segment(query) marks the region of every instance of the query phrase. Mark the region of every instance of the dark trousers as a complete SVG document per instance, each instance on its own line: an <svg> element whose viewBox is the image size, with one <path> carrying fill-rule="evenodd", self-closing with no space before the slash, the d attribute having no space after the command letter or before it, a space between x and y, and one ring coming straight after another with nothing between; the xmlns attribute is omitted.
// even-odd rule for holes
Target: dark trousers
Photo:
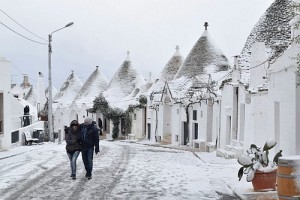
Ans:
<svg viewBox="0 0 300 200"><path fill-rule="evenodd" d="M94 147L86 147L84 148L83 148L81 152L82 154L82 158L87 174L88 175L92 175L93 163L93 157Z"/></svg>

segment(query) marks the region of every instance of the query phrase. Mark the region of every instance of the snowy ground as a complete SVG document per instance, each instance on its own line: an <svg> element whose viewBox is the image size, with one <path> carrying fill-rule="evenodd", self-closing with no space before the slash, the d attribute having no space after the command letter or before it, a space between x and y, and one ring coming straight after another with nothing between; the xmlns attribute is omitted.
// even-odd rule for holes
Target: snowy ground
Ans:
<svg viewBox="0 0 300 200"><path fill-rule="evenodd" d="M160 199L164 200L199 199L236 199L232 192L232 188L242 185L248 187L243 181L238 182L237 173L239 166L235 160L226 160L215 156L215 153L195 153L167 148L157 147L132 143L122 142L113 142L101 141L100 144L101 153L94 156L94 167L92 180L86 180L83 165L80 154L78 161L77 180L71 180L70 175L69 163L65 150L65 145L60 145L53 143L46 143L42 145L38 145L17 147L9 150L0 152L0 199L10 200L19 199L114 199Z"/></svg>

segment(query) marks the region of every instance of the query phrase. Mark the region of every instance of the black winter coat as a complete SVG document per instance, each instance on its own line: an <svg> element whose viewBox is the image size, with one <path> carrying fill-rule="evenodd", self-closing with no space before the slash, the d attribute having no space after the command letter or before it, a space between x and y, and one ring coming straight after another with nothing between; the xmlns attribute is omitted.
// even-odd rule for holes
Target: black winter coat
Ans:
<svg viewBox="0 0 300 200"><path fill-rule="evenodd" d="M67 145L66 146L66 150L69 152L79 151L81 150L81 146L78 139L79 139L80 135L80 131L79 127L75 132L72 128L68 128L66 132L66 141Z"/></svg>
<svg viewBox="0 0 300 200"><path fill-rule="evenodd" d="M88 125L81 124L80 127L80 137L81 141L82 149L90 148L91 147L95 147L95 149L99 151L99 130L94 124Z"/></svg>

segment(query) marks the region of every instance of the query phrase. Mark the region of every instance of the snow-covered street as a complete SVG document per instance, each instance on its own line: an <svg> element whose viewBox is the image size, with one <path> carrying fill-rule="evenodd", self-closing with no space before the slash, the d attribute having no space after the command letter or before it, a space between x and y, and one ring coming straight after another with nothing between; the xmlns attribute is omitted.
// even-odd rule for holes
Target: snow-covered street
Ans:
<svg viewBox="0 0 300 200"><path fill-rule="evenodd" d="M46 143L42 145L25 146L13 148L8 151L0 152L0 199L235 199L230 187L238 183L236 175L238 167L236 160L226 160L222 158L217 158L214 153L195 153L167 148L157 147L133 143L121 142L113 142L101 141L100 144L101 153L94 156L94 163L93 176L92 180L85 179L85 172L80 155L78 158L77 180L71 180L68 158L65 152L65 145L60 145L53 143Z"/></svg>

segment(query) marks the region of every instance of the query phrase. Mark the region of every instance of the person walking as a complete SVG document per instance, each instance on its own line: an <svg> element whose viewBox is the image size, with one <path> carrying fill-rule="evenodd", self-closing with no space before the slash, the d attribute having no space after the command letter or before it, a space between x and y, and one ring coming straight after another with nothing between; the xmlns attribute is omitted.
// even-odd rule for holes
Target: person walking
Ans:
<svg viewBox="0 0 300 200"><path fill-rule="evenodd" d="M69 157L71 169L71 176L74 181L76 178L76 162L81 150L81 146L78 140L78 139L80 136L80 131L79 124L77 120L73 120L70 124L70 126L68 129L66 126L65 130L66 136L65 135L66 141L66 149L68 157Z"/></svg>
<svg viewBox="0 0 300 200"><path fill-rule="evenodd" d="M82 158L86 171L86 176L89 180L90 179L92 178L93 160L93 156L94 152L94 150L96 155L99 151L99 130L93 123L93 119L89 117L88 117L84 119L84 124L81 125L81 138Z"/></svg>

